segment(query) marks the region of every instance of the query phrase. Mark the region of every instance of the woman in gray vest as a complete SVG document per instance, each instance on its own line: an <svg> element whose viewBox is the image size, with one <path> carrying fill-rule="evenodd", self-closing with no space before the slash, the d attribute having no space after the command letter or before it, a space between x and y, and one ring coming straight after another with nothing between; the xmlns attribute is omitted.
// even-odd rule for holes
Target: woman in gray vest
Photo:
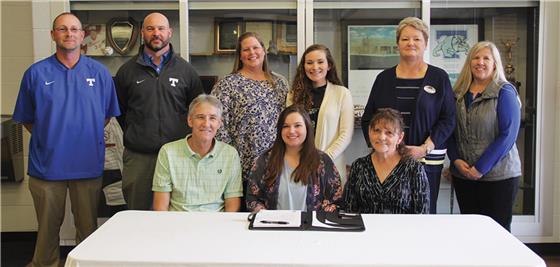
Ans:
<svg viewBox="0 0 560 267"><path fill-rule="evenodd" d="M498 50L493 42L483 41L474 45L470 51L454 88L457 112L457 126L448 151L449 157L452 163L451 171L459 205L462 214L481 214L489 216L509 231L511 223L513 202L517 191L519 178L521 174L521 166L519 154L515 143L519 132L521 104L515 87L506 80L503 67Z"/></svg>

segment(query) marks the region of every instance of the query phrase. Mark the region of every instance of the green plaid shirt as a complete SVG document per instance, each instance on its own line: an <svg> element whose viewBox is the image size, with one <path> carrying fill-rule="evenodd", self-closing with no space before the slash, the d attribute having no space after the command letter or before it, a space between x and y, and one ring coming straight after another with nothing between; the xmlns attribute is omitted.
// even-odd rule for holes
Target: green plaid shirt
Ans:
<svg viewBox="0 0 560 267"><path fill-rule="evenodd" d="M206 156L202 158L189 147L187 140L191 136L166 144L160 149L154 174L152 190L156 192L171 192L169 211L224 211L224 199L242 196L241 168L239 154L231 145L215 140L213 149Z"/></svg>

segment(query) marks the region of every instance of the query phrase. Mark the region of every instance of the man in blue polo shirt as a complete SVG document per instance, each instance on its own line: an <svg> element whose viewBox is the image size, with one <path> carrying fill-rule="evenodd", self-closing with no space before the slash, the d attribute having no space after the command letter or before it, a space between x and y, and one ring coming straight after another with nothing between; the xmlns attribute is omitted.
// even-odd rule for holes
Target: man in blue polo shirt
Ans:
<svg viewBox="0 0 560 267"><path fill-rule="evenodd" d="M33 199L38 222L38 231L35 251L31 266L59 266L59 232L64 218L66 194L69 190L76 229L76 237L78 244L97 228L97 209L102 181L105 148L104 139L104 125L110 118L120 114L114 86L110 73L103 65L85 56L80 56L80 46L84 38L81 21L72 13L62 13L55 18L51 32L51 38L56 44L56 53L50 57L35 63L24 73L13 117L15 121L22 123L31 134L28 170L29 186Z"/></svg>

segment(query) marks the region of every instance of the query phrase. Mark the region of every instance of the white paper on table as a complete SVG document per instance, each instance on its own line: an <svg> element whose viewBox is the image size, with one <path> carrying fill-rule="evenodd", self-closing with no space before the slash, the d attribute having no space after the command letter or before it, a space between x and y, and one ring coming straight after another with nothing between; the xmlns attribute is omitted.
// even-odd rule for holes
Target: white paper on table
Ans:
<svg viewBox="0 0 560 267"><path fill-rule="evenodd" d="M253 227L261 227L265 228L278 227L286 228L293 227L301 227L301 211L289 210L263 210L256 213L253 223Z"/></svg>
<svg viewBox="0 0 560 267"><path fill-rule="evenodd" d="M344 229L348 228L348 226L335 226L326 224L318 220L317 217L316 211L313 211L313 213L312 226L317 227L325 228ZM338 224L337 222L333 222L328 220L329 219L325 219L326 222L334 224Z"/></svg>

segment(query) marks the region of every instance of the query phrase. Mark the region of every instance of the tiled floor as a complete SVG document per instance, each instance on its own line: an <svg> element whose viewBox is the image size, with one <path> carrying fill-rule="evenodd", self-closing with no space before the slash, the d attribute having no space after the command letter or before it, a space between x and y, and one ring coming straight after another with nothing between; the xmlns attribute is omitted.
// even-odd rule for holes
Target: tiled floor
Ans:
<svg viewBox="0 0 560 267"><path fill-rule="evenodd" d="M1 267L23 267L27 265L31 261L35 244L36 232L26 232L24 233L2 233L1 238ZM61 257L65 258L66 256L73 247L61 247ZM64 266L64 261L62 261L60 266Z"/></svg>
<svg viewBox="0 0 560 267"><path fill-rule="evenodd" d="M1 267L24 267L29 263L32 257L35 244L35 233L31 232L24 233L2 233L1 238ZM548 267L560 267L560 250L554 250L560 246L560 244L554 244L553 250L547 249L545 250L546 252L542 256ZM64 259L73 247L61 247L61 257ZM539 245L538 249L534 246L530 245L529 246L536 250L543 250ZM62 267L65 262L61 262Z"/></svg>
<svg viewBox="0 0 560 267"><path fill-rule="evenodd" d="M560 256L545 256L543 257L547 265L547 267L560 267ZM560 255L560 252L559 253Z"/></svg>

